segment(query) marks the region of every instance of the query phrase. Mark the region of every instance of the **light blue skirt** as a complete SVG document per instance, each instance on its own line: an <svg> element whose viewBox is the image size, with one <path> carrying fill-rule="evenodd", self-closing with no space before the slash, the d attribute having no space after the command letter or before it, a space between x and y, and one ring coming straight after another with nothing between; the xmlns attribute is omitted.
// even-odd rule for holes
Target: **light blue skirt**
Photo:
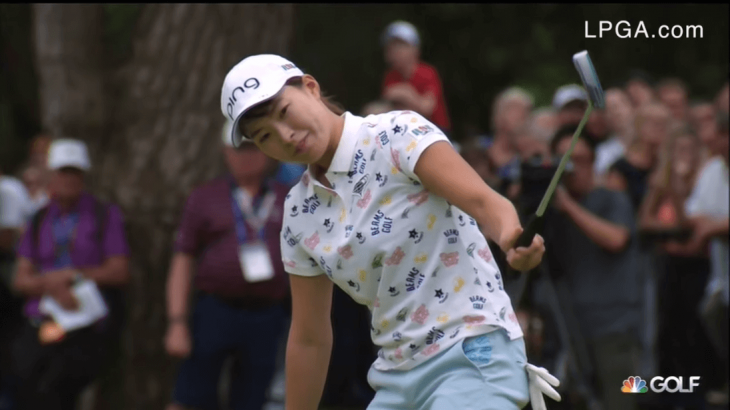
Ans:
<svg viewBox="0 0 730 410"><path fill-rule="evenodd" d="M411 370L405 371L379 371L371 366L368 376L368 382L376 392L375 398L366 410L513 410L522 409L529 401L529 391L528 376L525 369L526 361L524 338L510 340L503 329L482 335L466 338Z"/></svg>

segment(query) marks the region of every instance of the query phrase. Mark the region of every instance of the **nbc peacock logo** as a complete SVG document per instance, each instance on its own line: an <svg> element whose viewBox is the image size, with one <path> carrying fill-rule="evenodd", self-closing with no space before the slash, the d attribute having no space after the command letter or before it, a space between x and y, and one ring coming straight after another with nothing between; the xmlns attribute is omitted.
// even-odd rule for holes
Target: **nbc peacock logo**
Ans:
<svg viewBox="0 0 730 410"><path fill-rule="evenodd" d="M624 393L644 393L648 392L647 383L638 376L632 376L625 380L624 381L621 390Z"/></svg>

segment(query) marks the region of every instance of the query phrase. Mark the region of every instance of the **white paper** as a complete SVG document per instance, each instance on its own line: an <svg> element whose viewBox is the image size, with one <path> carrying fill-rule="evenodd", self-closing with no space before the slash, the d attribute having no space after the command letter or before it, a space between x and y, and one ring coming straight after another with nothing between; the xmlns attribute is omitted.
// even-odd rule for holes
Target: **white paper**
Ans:
<svg viewBox="0 0 730 410"><path fill-rule="evenodd" d="M258 242L254 244L247 244L240 247L239 252L239 257L245 280L252 283L269 280L274 277L274 270L268 250L264 243Z"/></svg>
<svg viewBox="0 0 730 410"><path fill-rule="evenodd" d="M73 311L69 311L62 308L55 299L48 295L43 296L40 303L40 311L52 317L57 324L67 332L86 327L91 325L107 315L108 309L104 300L98 288L94 282L90 280L83 280L73 286L72 291L78 302L78 310Z"/></svg>

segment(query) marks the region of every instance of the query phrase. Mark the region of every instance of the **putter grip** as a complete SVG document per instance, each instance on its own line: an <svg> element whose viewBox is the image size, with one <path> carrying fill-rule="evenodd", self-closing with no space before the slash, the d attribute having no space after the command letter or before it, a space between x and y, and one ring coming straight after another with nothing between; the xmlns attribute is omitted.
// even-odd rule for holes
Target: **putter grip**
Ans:
<svg viewBox="0 0 730 410"><path fill-rule="evenodd" d="M538 216L533 214L530 219L526 227L516 242L514 247L529 247L532 242L535 235L541 233L543 229L544 225L544 216Z"/></svg>

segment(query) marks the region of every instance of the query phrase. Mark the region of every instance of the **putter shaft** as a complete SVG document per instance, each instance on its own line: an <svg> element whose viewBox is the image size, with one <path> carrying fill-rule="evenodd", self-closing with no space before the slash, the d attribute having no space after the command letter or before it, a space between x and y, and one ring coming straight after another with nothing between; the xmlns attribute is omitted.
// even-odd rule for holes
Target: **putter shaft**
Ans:
<svg viewBox="0 0 730 410"><path fill-rule="evenodd" d="M561 176L577 142L577 140L588 119L593 108L593 102L589 99L586 111L581 121L572 138L570 147L563 156L546 192L543 197L535 214L540 218L544 213L556 188Z"/></svg>

